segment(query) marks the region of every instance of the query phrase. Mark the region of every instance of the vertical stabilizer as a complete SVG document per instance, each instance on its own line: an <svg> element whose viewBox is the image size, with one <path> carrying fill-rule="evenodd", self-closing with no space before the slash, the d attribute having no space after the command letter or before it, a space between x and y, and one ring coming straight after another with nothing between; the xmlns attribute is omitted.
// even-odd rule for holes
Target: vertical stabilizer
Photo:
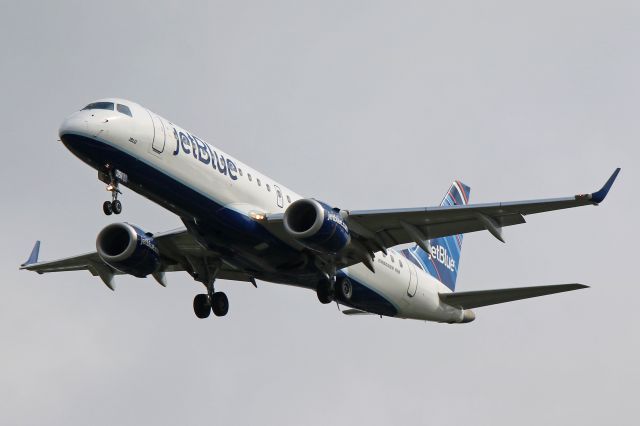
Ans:
<svg viewBox="0 0 640 426"><path fill-rule="evenodd" d="M402 251L405 257L446 285L452 291L454 291L458 272L462 245L463 234L456 235L428 240L431 251L431 254L424 250L417 245ZM470 187L459 181L454 181L441 203L441 206L468 205L470 192Z"/></svg>

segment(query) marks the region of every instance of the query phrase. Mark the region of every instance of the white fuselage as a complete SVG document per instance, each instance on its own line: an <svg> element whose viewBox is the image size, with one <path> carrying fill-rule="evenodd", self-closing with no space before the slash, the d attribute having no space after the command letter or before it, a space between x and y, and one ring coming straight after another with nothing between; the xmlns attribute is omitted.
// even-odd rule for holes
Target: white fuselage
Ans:
<svg viewBox="0 0 640 426"><path fill-rule="evenodd" d="M108 101L126 104L132 112L132 117L118 112L96 109L79 111L68 117L62 125L60 132L73 133L94 139L135 158L139 161L162 172L181 184L185 185L219 205L251 218L264 214L283 213L290 204L303 197L278 183L237 159L210 145L180 127L137 104L126 100L110 99ZM419 268L397 251L389 250L387 256L377 252L374 262L375 274L361 263L345 268L341 272L381 296L397 309L397 317L444 322L461 322L463 317L463 310L442 303L437 293L450 293L449 289L439 281ZM180 205L165 205L174 211L180 211ZM159 202L160 195L151 199Z"/></svg>

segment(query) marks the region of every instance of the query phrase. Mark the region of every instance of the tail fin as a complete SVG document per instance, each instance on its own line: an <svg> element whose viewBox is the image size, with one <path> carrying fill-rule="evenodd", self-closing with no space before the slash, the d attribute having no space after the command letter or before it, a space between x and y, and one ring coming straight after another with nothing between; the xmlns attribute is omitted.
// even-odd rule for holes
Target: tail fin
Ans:
<svg viewBox="0 0 640 426"><path fill-rule="evenodd" d="M428 253L417 245L407 249L403 250L403 254L411 261L447 286L451 291L455 291L455 285L458 271L462 245L463 234L433 239L429 241L432 253ZM471 188L459 181L454 181L441 203L441 206L467 205L469 201L470 189Z"/></svg>

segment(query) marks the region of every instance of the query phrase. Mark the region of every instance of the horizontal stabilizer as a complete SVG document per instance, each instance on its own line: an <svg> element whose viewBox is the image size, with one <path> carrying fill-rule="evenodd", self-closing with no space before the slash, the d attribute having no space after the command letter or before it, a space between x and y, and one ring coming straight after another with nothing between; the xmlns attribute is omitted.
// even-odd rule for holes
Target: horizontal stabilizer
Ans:
<svg viewBox="0 0 640 426"><path fill-rule="evenodd" d="M503 303L557 293L587 288L588 286L581 284L574 283L572 284L567 284L501 289L463 292L449 293L442 293L439 295L442 302L452 306L456 306L463 309L467 309Z"/></svg>

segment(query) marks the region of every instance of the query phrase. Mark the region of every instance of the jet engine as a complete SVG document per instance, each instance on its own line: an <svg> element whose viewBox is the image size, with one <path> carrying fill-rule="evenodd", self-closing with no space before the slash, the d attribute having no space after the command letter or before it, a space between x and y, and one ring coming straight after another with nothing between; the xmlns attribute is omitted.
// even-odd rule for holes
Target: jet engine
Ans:
<svg viewBox="0 0 640 426"><path fill-rule="evenodd" d="M286 231L302 244L311 249L321 253L334 254L338 252L348 245L350 241L350 232L338 209L333 208L314 199L301 199L292 203L285 211L283 220Z"/></svg>
<svg viewBox="0 0 640 426"><path fill-rule="evenodd" d="M153 237L146 233L142 230L128 223L116 223L106 226L98 235L96 241L96 246L97 252L101 259L107 264L118 271L138 277L144 277L157 271L160 266L160 259L158 247Z"/></svg>

